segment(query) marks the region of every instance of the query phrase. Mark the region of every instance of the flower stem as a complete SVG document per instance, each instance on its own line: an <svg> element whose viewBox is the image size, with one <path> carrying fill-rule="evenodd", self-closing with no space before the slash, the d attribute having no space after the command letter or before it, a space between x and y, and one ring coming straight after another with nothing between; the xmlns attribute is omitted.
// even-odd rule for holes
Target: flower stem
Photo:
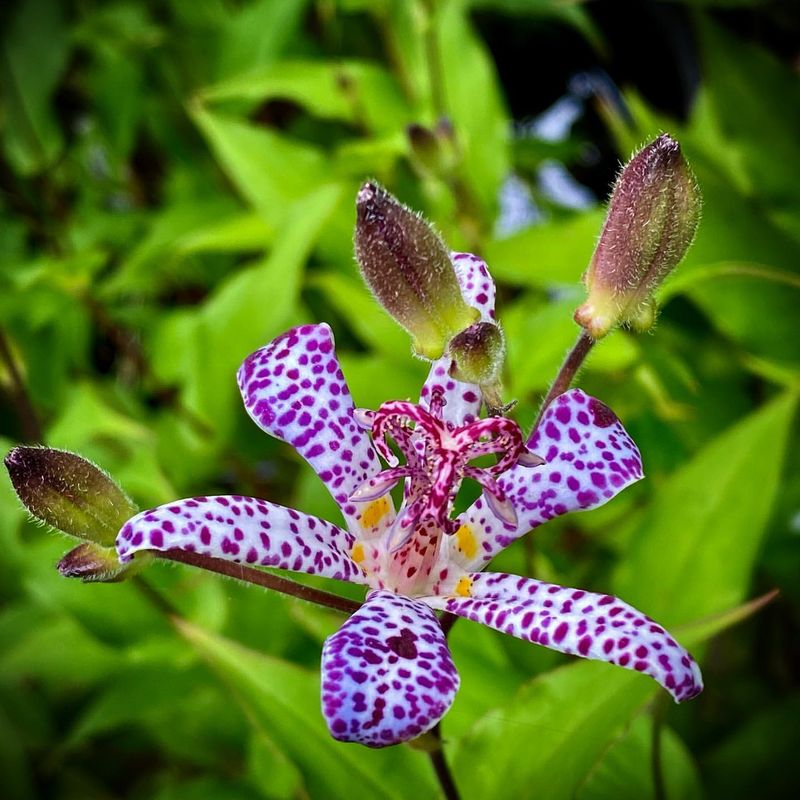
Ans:
<svg viewBox="0 0 800 800"><path fill-rule="evenodd" d="M552 401L558 396L568 390L574 378L594 344L595 341L586 331L582 330L576 342L564 360L555 379L543 401L534 426L534 430L541 420L542 416Z"/></svg>
<svg viewBox="0 0 800 800"><path fill-rule="evenodd" d="M445 800L460 800L460 795L445 757L441 741L441 735L440 724L437 724L431 731L439 744L437 748L429 752L429 756L441 788Z"/></svg>
<svg viewBox="0 0 800 800"><path fill-rule="evenodd" d="M213 557L176 549L154 553L160 559L183 563L245 582L253 584L324 606L349 615L353 613L361 607L361 603L266 572L254 568Z"/></svg>
<svg viewBox="0 0 800 800"><path fill-rule="evenodd" d="M43 432L34 407L28 394L26 386L7 340L4 332L0 328L0 360L5 363L9 375L11 386L9 393L13 402L16 407L23 434L27 441L35 443L43 443Z"/></svg>
<svg viewBox="0 0 800 800"><path fill-rule="evenodd" d="M443 612L440 618L440 626L446 639L455 623L460 618L456 615L448 612Z"/></svg>
<svg viewBox="0 0 800 800"><path fill-rule="evenodd" d="M651 767L655 800L667 800L662 760L662 731L666 708L663 698L659 697L655 702L652 712L651 761Z"/></svg>

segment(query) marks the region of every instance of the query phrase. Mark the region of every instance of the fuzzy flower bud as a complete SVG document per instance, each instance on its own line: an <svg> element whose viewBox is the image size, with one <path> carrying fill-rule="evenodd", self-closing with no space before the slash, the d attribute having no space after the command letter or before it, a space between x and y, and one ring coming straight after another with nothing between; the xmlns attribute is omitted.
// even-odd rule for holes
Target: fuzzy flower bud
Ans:
<svg viewBox="0 0 800 800"><path fill-rule="evenodd" d="M488 322L477 322L455 336L449 344L448 351L453 360L450 373L457 380L481 385L494 384L499 381L505 354L505 345L502 332L496 324Z"/></svg>
<svg viewBox="0 0 800 800"><path fill-rule="evenodd" d="M94 542L84 542L66 554L57 564L57 569L63 577L78 578L85 582L119 582L136 573L147 563L152 560L152 554L148 552L137 553L133 561L121 564L114 548L105 547Z"/></svg>
<svg viewBox="0 0 800 800"><path fill-rule="evenodd" d="M367 182L361 188L357 197L357 219L355 237L356 256L366 282L380 303L413 336L413 348L418 355L432 360L441 356L452 337L469 326L479 318L480 312L464 303L448 250L439 236L427 222L397 201L394 197L376 184Z"/></svg>
<svg viewBox="0 0 800 800"><path fill-rule="evenodd" d="M102 545L112 546L120 528L138 509L116 483L97 466L75 454L66 451L43 447L19 446L10 451L4 459L13 486L21 502L34 517L67 534Z"/></svg>
<svg viewBox="0 0 800 800"><path fill-rule="evenodd" d="M587 301L575 312L575 319L596 339L606 335L616 324L627 324L639 331L648 330L655 322L656 308L651 294L684 256L694 237L700 216L701 198L695 179L676 141L664 133L636 154L623 169L614 187L602 232L584 279L588 292Z"/></svg>

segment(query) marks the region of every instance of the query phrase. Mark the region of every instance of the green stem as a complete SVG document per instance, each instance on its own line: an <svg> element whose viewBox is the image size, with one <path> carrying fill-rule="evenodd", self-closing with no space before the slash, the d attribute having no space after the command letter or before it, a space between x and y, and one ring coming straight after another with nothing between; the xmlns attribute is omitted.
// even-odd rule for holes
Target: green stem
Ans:
<svg viewBox="0 0 800 800"><path fill-rule="evenodd" d="M442 745L440 724L438 723L431 731L431 733L437 741L438 747L428 753L441 788L445 800L460 800L460 795L445 757Z"/></svg>
<svg viewBox="0 0 800 800"><path fill-rule="evenodd" d="M662 755L662 736L664 717L666 705L661 696L655 701L652 713L651 762L651 767L654 791L654 800L666 800L667 796L663 770Z"/></svg>
<svg viewBox="0 0 800 800"><path fill-rule="evenodd" d="M156 557L166 560L183 563L241 581L257 585L288 595L324 606L349 615L361 608L361 603L321 590L303 585L292 580L271 574L242 564L238 564L215 557L175 549L154 553Z"/></svg>
<svg viewBox="0 0 800 800"><path fill-rule="evenodd" d="M11 382L12 387L10 393L18 415L25 440L34 443L43 443L43 432L37 414L28 394L26 386L12 353L4 332L0 328L0 359L5 363Z"/></svg>
<svg viewBox="0 0 800 800"><path fill-rule="evenodd" d="M425 3L427 12L427 23L424 36L424 42L430 86L432 106L437 119L447 117L447 103L438 37L437 22L437 10L435 0L429 0Z"/></svg>
<svg viewBox="0 0 800 800"><path fill-rule="evenodd" d="M167 618L180 617L181 615L178 609L146 580L140 575L136 575L129 579L139 592L161 613Z"/></svg>
<svg viewBox="0 0 800 800"><path fill-rule="evenodd" d="M452 628L459 618L457 615L444 611L440 619L440 626L446 639Z"/></svg>
<svg viewBox="0 0 800 800"><path fill-rule="evenodd" d="M582 330L575 344L566 357L540 408L534 427L536 428L550 403L558 396L568 390L573 380L596 341L587 332Z"/></svg>

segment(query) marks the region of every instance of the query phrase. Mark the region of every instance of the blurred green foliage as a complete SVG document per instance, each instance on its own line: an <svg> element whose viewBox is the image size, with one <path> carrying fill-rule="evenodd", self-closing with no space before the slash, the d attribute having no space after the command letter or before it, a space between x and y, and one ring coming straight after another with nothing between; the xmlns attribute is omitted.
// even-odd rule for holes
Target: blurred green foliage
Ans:
<svg viewBox="0 0 800 800"><path fill-rule="evenodd" d="M571 33L601 66L613 48L591 5L544 0L253 0L249 2L19 0L0 11L0 356L0 442L38 441L80 452L108 470L143 507L195 493L236 490L337 519L335 507L310 471L286 447L257 434L240 406L233 374L245 355L296 322L330 321L351 390L362 407L417 394L426 366L410 358L408 339L371 300L356 274L352 253L355 191L371 175L436 222L450 245L483 253L500 284L499 313L508 341L507 396L519 399L517 419L527 425L577 330L570 316L582 296L578 283L603 219L598 197L573 209L542 189L540 169L554 160L575 173L595 143L613 160L666 129L681 141L706 199L695 247L661 294L663 313L654 336L613 335L593 352L580 384L616 409L642 449L649 478L601 510L559 521L502 554L497 567L569 584L614 591L683 634L703 660L707 691L689 705L669 709L646 678L594 663L579 663L464 622L451 636L463 687L443 726L448 756L465 797L640 798L654 796L651 715L663 720L659 742L666 797L790 797L800 790L792 745L799 738L800 458L792 433L800 375L800 183L800 84L786 60L733 32L720 8L748 3L693 2L685 23L698 57L699 80L687 115L668 114L634 85L594 94L583 110L595 124L567 126L559 141L513 126L506 85L481 31L495 23ZM0 481L0 766L5 798L143 798L436 797L437 785L425 755L403 746L379 753L329 740L318 710L318 646L340 621L333 614L184 568L150 567L141 584L85 585L64 580L53 567L68 545L27 521L6 479ZM434 126L442 115L452 122L455 150L443 171L414 155L405 126ZM512 173L536 203L536 215L511 233L498 226L499 198ZM774 586L782 595L750 621L721 633L733 617L693 630L691 622L724 612ZM549 68L530 51L527 75L509 77L533 84Z"/></svg>

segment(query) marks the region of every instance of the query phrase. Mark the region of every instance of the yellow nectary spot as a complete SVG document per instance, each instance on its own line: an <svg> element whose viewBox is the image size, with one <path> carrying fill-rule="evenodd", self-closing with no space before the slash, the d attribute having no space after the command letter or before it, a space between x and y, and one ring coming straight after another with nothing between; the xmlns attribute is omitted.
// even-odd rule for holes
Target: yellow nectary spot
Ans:
<svg viewBox="0 0 800 800"><path fill-rule="evenodd" d="M455 588L455 593L460 596L467 597L471 596L472 579L467 576L463 576L458 582Z"/></svg>
<svg viewBox="0 0 800 800"><path fill-rule="evenodd" d="M384 496L373 501L362 511L361 522L364 527L369 528L376 526L379 521L386 515L390 507L388 498Z"/></svg>
<svg viewBox="0 0 800 800"><path fill-rule="evenodd" d="M466 525L461 525L455 534L458 548L467 558L472 558L476 555L477 549L477 541L471 528Z"/></svg>
<svg viewBox="0 0 800 800"><path fill-rule="evenodd" d="M355 544L351 551L351 557L356 563L360 564L364 560L365 556L364 548L363 544L359 542Z"/></svg>

